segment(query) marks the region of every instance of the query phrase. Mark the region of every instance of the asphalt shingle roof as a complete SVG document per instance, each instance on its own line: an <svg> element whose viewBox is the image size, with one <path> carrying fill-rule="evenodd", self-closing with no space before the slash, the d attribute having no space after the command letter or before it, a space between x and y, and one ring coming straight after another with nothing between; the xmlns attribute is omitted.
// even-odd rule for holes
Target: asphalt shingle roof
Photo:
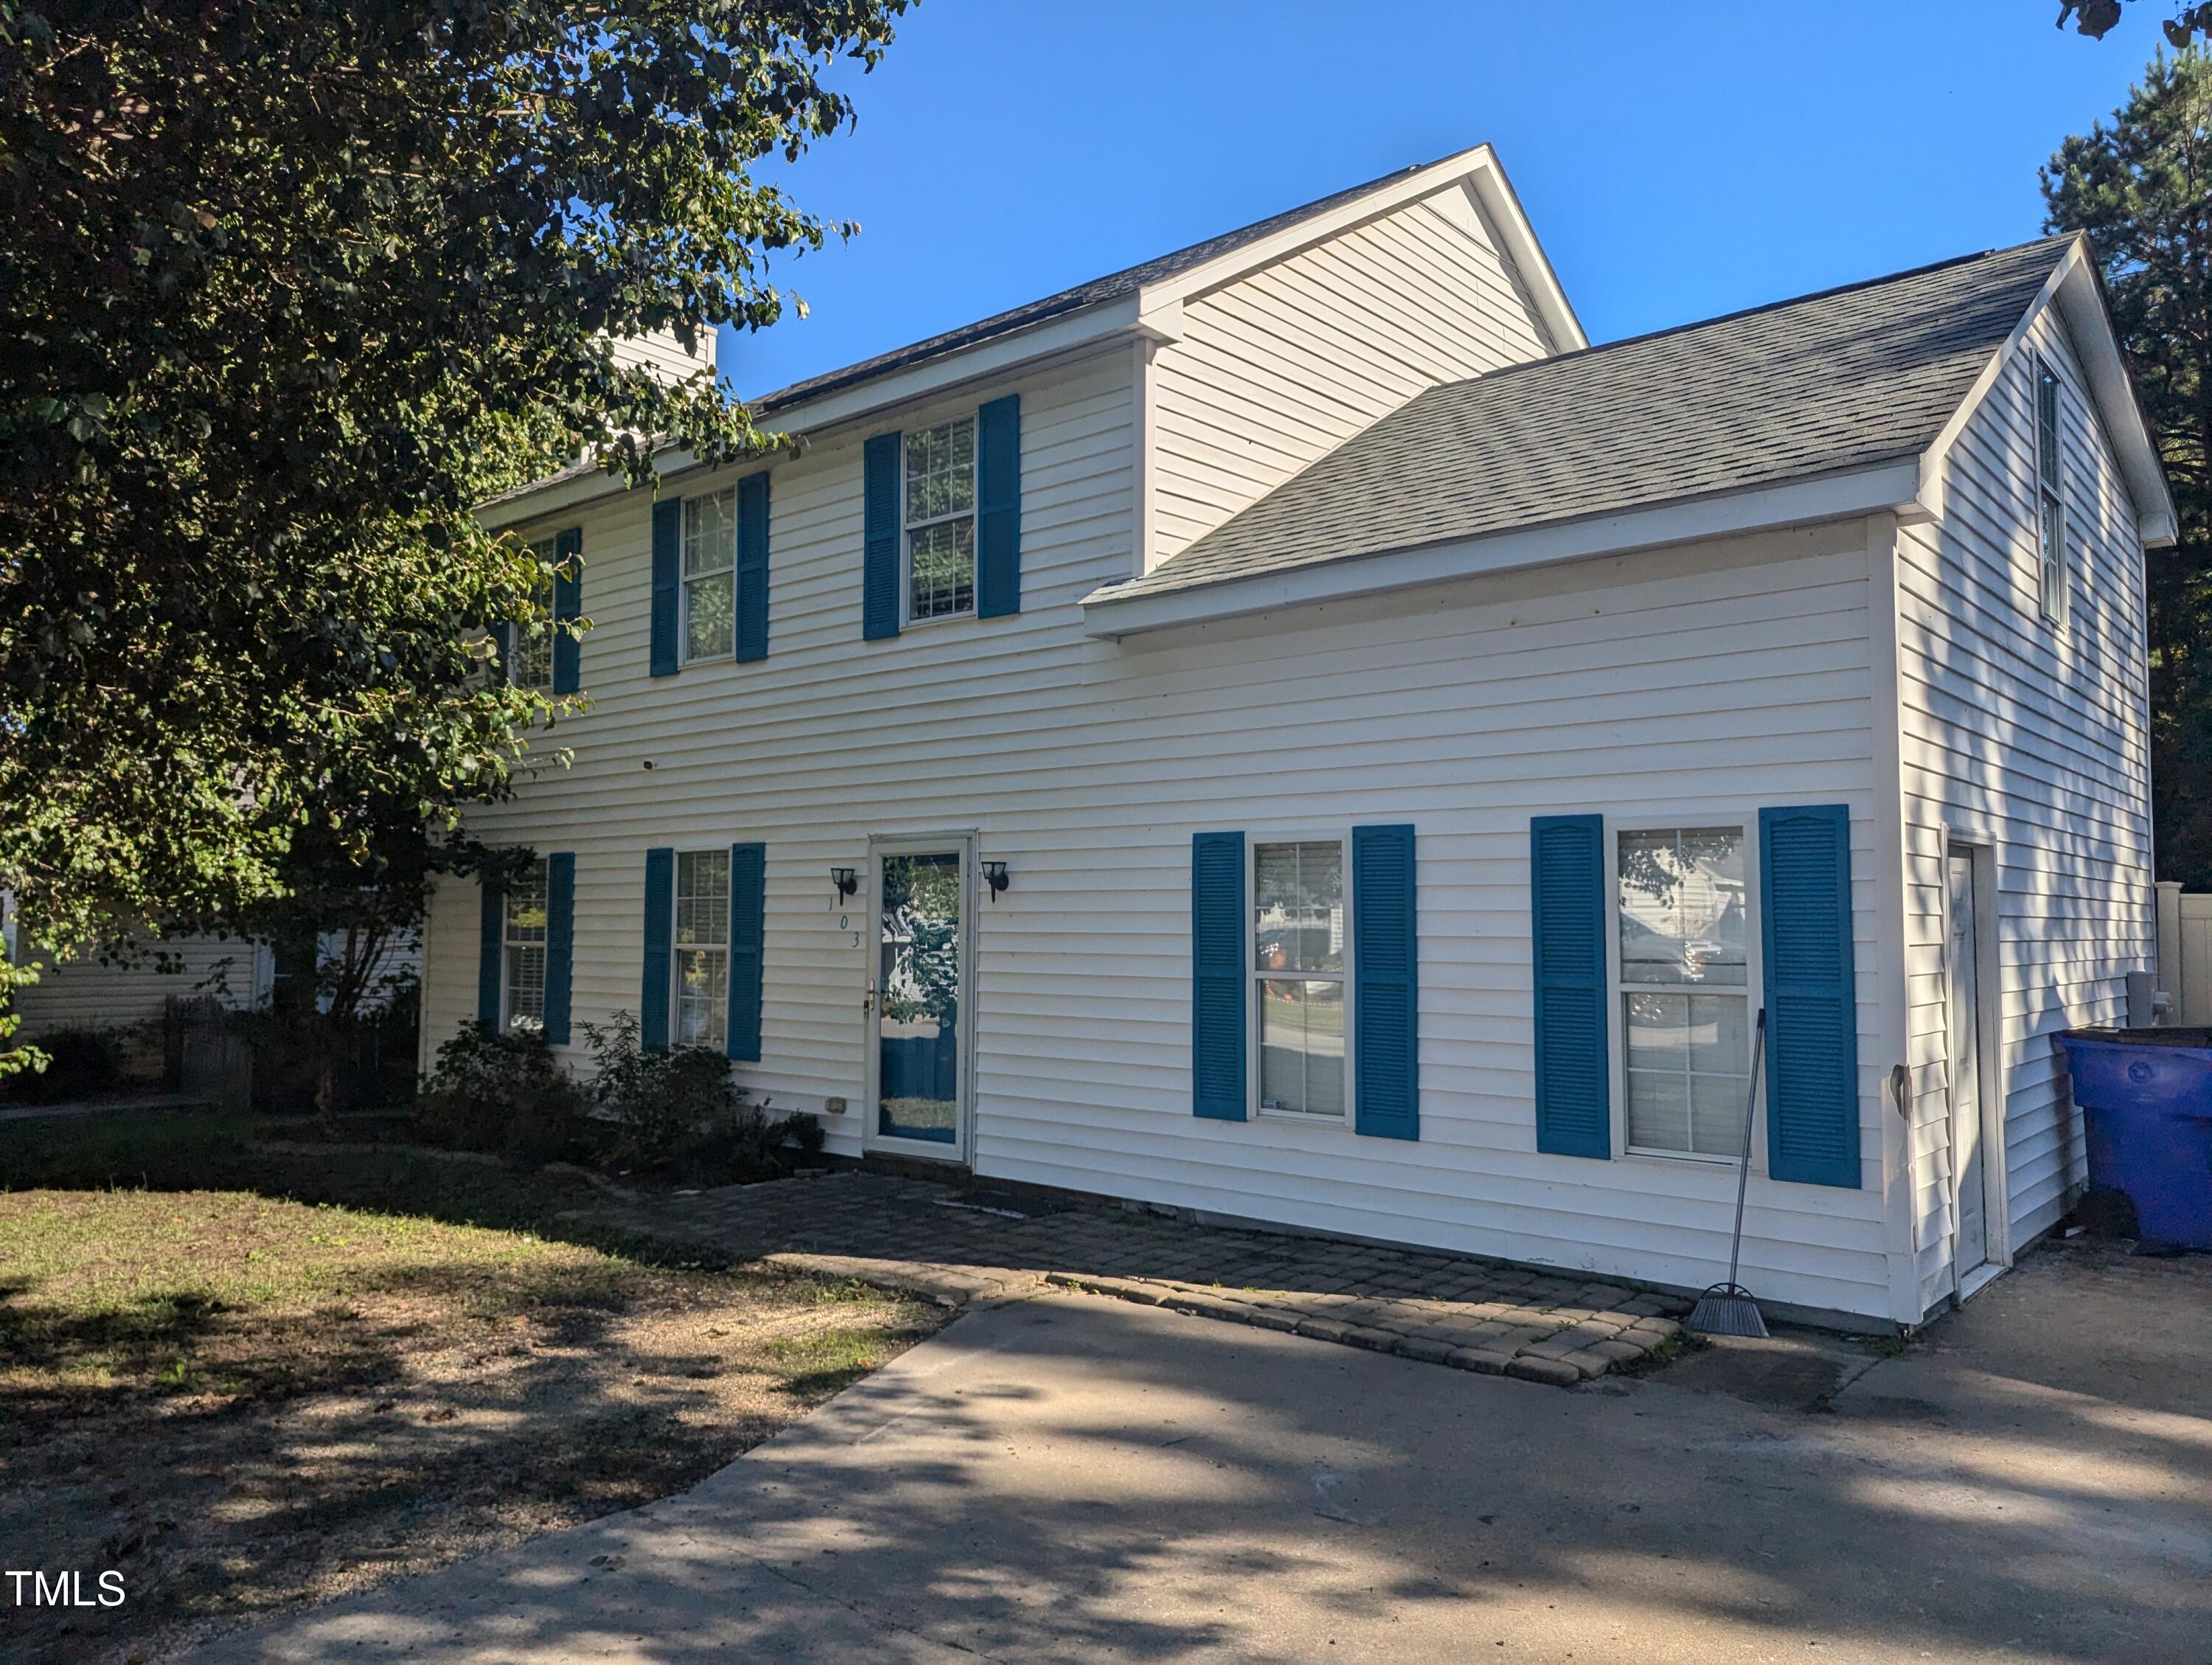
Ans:
<svg viewBox="0 0 2212 1665"><path fill-rule="evenodd" d="M1423 392L1144 577L1099 592L1112 601L1863 467L1918 454L1932 442L2063 258L2070 239L2052 238L1518 366Z"/></svg>
<svg viewBox="0 0 2212 1665"><path fill-rule="evenodd" d="M1126 298L1145 288L1325 213L1437 165L1433 161L1404 168L1164 255L933 337L767 393L748 402L756 413L764 416L1073 312Z"/></svg>

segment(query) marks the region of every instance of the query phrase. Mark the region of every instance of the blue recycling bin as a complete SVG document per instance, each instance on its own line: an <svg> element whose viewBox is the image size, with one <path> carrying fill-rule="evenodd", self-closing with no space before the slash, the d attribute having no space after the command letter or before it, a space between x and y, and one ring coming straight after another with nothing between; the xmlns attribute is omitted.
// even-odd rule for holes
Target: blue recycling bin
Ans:
<svg viewBox="0 0 2212 1665"><path fill-rule="evenodd" d="M2137 1211L2139 1239L2143 1248L2212 1250L2212 1030L2085 1028L2058 1034L2071 1077L2074 1101L2084 1113L2091 1184L2115 1188L2127 1194Z"/></svg>

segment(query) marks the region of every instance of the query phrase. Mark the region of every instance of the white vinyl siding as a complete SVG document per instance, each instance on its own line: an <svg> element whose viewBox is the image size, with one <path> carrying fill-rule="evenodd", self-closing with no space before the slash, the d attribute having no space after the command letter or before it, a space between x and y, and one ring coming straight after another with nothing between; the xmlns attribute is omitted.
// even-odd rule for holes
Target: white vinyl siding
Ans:
<svg viewBox="0 0 2212 1665"><path fill-rule="evenodd" d="M1942 527L1908 527L1899 534L1899 657L1911 1114L1911 1255L1923 1306L1951 1294L1952 1170L1944 971L1944 836L1992 849L1996 905L1981 927L1996 936L1997 975L1984 980L1983 1002L1996 1013L1982 1066L1988 1091L2002 1095L2003 1149L1989 1151L2008 1190L2014 1247L2054 1224L2087 1173L2081 1131L2051 1036L2062 1028L2121 1019L2126 971L2154 963L2154 893L2152 881L2142 557L2135 516L2107 440L2079 398L2061 399L2060 461L2072 501L2075 605L2063 633L2042 623L2039 518L2022 511L2039 494L2036 355L2056 365L2070 390L2082 384L2069 342L2047 313L2002 371L1948 456Z"/></svg>
<svg viewBox="0 0 2212 1665"><path fill-rule="evenodd" d="M1130 360L1120 354L902 416L908 428L945 419L1004 391L1023 396L1023 611L986 633L919 632L889 653L861 640L860 439L822 443L778 466L774 659L702 675L647 680L648 507L641 493L584 513L607 677L591 711L562 726L577 766L534 777L474 829L578 851L574 1000L580 1019L635 1008L644 848L758 837L767 849L763 1060L737 1066L740 1084L788 1109L847 1108L825 1118L832 1152L854 1154L865 1107L868 922L831 893L829 869L866 866L867 837L977 829L980 849L1010 864L1014 888L975 915L975 1167L978 1174L1702 1288L1725 1270L1735 1180L1726 1167L1678 1161L1583 1163L1534 1151L1527 839L1531 816L1597 811L1627 826L1701 825L1718 804L1851 803L1856 868L1873 872L1865 532L1863 525L1512 574L1267 624L1116 646L1086 640L1077 602L1126 568L1132 521ZM1191 1115L1189 842L1197 830L1330 825L1412 822L1420 836L1421 1140L1363 1139L1342 1121L1282 1115L1238 1127ZM1764 1296L1838 1311L1886 1311L1879 1144L1870 1139L1864 1192L1752 1181L1745 1279ZM447 886L433 930L428 1026L433 1045L473 1007L467 896ZM1859 885L1863 968L1874 966L1871 879Z"/></svg>
<svg viewBox="0 0 2212 1665"><path fill-rule="evenodd" d="M213 995L232 1008L254 1008L267 1000L274 970L270 950L252 942L201 936L168 938L149 945L175 969L167 969L150 954L131 964L101 964L94 952L58 965L41 960L40 981L14 992L13 1012L22 1020L15 1041L33 1040L40 1034L58 1028L145 1026L146 1031L131 1052L134 1071L158 1073L162 1060L158 1026L168 999Z"/></svg>
<svg viewBox="0 0 2212 1665"><path fill-rule="evenodd" d="M680 382L702 371L712 373L716 367L716 331L704 328L697 333L696 349L687 350L672 330L615 340L612 355L617 366L641 368L665 382Z"/></svg>
<svg viewBox="0 0 2212 1665"><path fill-rule="evenodd" d="M1424 388L1541 356L1551 349L1509 263L1469 192L1455 185L1183 304L1182 338L1157 349L1152 368L1153 525L1145 570L1165 560Z"/></svg>

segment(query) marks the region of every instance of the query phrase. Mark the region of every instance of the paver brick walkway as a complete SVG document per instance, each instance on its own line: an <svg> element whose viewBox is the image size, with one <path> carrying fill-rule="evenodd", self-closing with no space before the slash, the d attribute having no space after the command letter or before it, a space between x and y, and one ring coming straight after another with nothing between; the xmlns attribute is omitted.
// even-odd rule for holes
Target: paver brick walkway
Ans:
<svg viewBox="0 0 2212 1665"><path fill-rule="evenodd" d="M652 1238L696 1243L726 1255L915 1291L945 1304L1015 1298L1053 1284L1486 1373L1569 1386L1649 1356L1674 1340L1687 1301L1611 1282L1437 1253L1200 1225L1126 1206L1046 1201L856 1170L617 1203L591 1212L593 1218Z"/></svg>

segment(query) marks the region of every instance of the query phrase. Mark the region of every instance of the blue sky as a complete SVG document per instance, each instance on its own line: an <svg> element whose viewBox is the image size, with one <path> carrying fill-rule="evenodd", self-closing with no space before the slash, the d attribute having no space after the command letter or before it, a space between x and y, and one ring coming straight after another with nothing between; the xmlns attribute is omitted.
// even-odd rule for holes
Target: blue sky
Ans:
<svg viewBox="0 0 2212 1665"><path fill-rule="evenodd" d="M2100 43L2054 29L2055 0L1951 0L1870 7L1778 0L1710 3L1316 3L1261 0L924 0L876 72L841 77L858 102L859 123L778 176L814 212L860 222L861 235L779 268L777 280L808 301L812 315L720 343L723 373L749 396L1003 309L1402 167L1486 141L1494 144L1593 341L1611 339L2039 234L2043 216L2036 171L2064 137L2109 115L2157 46L2163 0L2138 0L2114 34Z"/></svg>

